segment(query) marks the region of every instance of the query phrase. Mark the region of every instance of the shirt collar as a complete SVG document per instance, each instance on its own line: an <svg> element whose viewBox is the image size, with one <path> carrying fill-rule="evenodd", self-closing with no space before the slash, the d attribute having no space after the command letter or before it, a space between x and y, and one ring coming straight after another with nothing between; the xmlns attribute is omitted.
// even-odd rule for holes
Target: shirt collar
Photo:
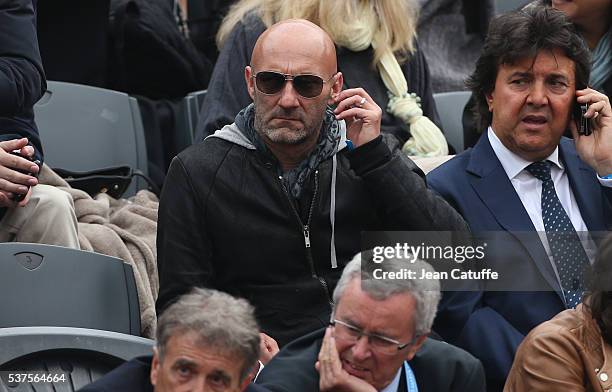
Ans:
<svg viewBox="0 0 612 392"><path fill-rule="evenodd" d="M491 146L505 171L509 179L513 179L521 173L526 167L533 162L524 159L508 149L500 140L490 126L489 126L487 135ZM546 159L552 163L561 170L565 169L559 159L559 151L558 146L555 149Z"/></svg>

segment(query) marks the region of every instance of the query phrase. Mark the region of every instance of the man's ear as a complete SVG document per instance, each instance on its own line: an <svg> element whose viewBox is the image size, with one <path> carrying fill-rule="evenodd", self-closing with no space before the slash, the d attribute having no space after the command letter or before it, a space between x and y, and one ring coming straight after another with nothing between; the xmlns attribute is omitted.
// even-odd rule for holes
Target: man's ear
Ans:
<svg viewBox="0 0 612 392"><path fill-rule="evenodd" d="M494 102L493 92L490 92L485 94L486 101L488 106L489 112L492 112L493 110L493 100Z"/></svg>
<svg viewBox="0 0 612 392"><path fill-rule="evenodd" d="M341 72L337 72L334 76L332 87L330 93L330 97L328 100L328 105L331 105L335 103L334 98L342 91L343 83L343 76Z"/></svg>
<svg viewBox="0 0 612 392"><path fill-rule="evenodd" d="M156 385L158 374L159 373L161 364L159 358L159 352L157 347L153 348L154 353L151 365L150 380L151 384L154 386Z"/></svg>
<svg viewBox="0 0 612 392"><path fill-rule="evenodd" d="M411 360L422 346L426 340L428 336L428 334L424 334L424 335L419 336L414 344L408 348L408 352L407 352L405 360L407 361Z"/></svg>
<svg viewBox="0 0 612 392"><path fill-rule="evenodd" d="M250 66L246 66L245 69L245 78L247 86L248 92L252 100L254 100L255 93L254 76L252 68Z"/></svg>

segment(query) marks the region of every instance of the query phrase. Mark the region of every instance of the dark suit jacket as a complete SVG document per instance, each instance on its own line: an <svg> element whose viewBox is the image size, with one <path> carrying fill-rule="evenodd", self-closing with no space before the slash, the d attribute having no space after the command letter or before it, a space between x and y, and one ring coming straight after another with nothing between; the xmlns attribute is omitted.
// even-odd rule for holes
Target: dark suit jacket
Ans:
<svg viewBox="0 0 612 392"><path fill-rule="evenodd" d="M479 361L466 352L449 344L431 339L427 340L409 364L415 375L419 392L476 392L485 390L485 384L483 368ZM324 328L299 338L286 346L264 367L255 382L270 391L279 392L319 392L319 375L314 366L318 356L325 330ZM401 383L398 392L407 392L406 383Z"/></svg>
<svg viewBox="0 0 612 392"><path fill-rule="evenodd" d="M153 387L150 381L150 376L152 356L141 356L133 359L123 364L96 381L79 390L79 392L153 392ZM267 392L265 388L250 384L243 392Z"/></svg>
<svg viewBox="0 0 612 392"><path fill-rule="evenodd" d="M153 392L153 387L150 381L150 376L152 355L134 358L111 371L101 378L79 390L81 392Z"/></svg>
<svg viewBox="0 0 612 392"><path fill-rule="evenodd" d="M450 203L465 218L473 232L497 231L505 234L503 251L486 261L494 268L510 270L518 283L530 282L527 286L541 291L493 291L447 292L443 297L434 328L444 339L465 349L480 359L486 368L488 390L501 390L512 363L517 346L531 329L565 309L561 291L553 269L540 240L535 235L528 239L519 232L536 231L516 192L490 144L487 136L483 135L475 147L464 152L433 171L427 176L428 184ZM580 209L582 217L590 231L608 231L612 223L611 190L600 185L593 170L578 158L572 139L562 138L559 148L560 156L566 168L570 186Z"/></svg>
<svg viewBox="0 0 612 392"><path fill-rule="evenodd" d="M8 0L0 2L0 141L10 140L23 137L27 137L35 149L35 157L42 161L42 150L37 128L34 122L33 106L38 100L46 89L46 83L37 43L35 7L32 0Z"/></svg>

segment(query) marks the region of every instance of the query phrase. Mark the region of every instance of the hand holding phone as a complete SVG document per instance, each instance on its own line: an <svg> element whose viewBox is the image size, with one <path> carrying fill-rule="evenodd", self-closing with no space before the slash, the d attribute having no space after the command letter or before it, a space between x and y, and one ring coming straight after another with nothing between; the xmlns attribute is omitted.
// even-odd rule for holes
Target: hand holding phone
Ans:
<svg viewBox="0 0 612 392"><path fill-rule="evenodd" d="M382 114L382 110L363 88L354 88L343 90L333 97L334 102L337 106L333 112L338 120L345 120L347 129L347 138L351 141L355 148L367 143L380 135L380 130Z"/></svg>
<svg viewBox="0 0 612 392"><path fill-rule="evenodd" d="M609 98L604 94L590 88L580 90L576 90L576 102L574 103L573 116L577 126L572 128L573 135L577 152L581 159L597 172L599 176L604 177L609 176L612 172L612 111Z"/></svg>
<svg viewBox="0 0 612 392"><path fill-rule="evenodd" d="M21 154L20 150L13 150L10 154L24 158L34 163L40 167L42 163L38 160L33 160L32 157ZM25 193L14 193L12 200L18 203L24 200L28 192ZM38 178L38 172L34 173L16 168L12 169L14 170L32 177ZM29 192L30 187L28 185L28 190Z"/></svg>

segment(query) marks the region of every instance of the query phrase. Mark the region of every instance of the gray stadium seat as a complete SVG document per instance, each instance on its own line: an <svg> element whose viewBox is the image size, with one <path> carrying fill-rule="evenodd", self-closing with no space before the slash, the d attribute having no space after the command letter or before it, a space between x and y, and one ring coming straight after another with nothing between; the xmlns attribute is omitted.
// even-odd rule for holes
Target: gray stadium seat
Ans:
<svg viewBox="0 0 612 392"><path fill-rule="evenodd" d="M176 122L175 144L180 151L193 144L196 127L199 119L200 111L207 90L201 90L203 91L192 92L183 98L180 105L181 111L180 116Z"/></svg>
<svg viewBox="0 0 612 392"><path fill-rule="evenodd" d="M122 363L135 357L152 354L153 340L112 332L80 328L58 327L21 327L19 328L0 328L0 392L43 391L75 391L96 380ZM8 372L17 370L38 373L45 372L66 375L66 381L54 383L25 383L17 384L8 382Z"/></svg>
<svg viewBox="0 0 612 392"><path fill-rule="evenodd" d="M186 98L189 104L189 113L191 120L191 124L192 136L195 136L195 132L199 119L201 110L207 91L208 90L200 90L202 91L193 92L189 94Z"/></svg>
<svg viewBox="0 0 612 392"><path fill-rule="evenodd" d="M82 251L52 245L17 243L0 243L0 328L32 326L59 326L97 329L135 335L140 335L140 315L138 297L132 267L118 258L92 252Z"/></svg>
<svg viewBox="0 0 612 392"><path fill-rule="evenodd" d="M464 108L472 92L468 91L457 91L455 92L446 92L433 94L437 109L441 120L444 133L447 140L458 153L464 150L464 143L462 117Z"/></svg>
<svg viewBox="0 0 612 392"><path fill-rule="evenodd" d="M74 171L86 171L115 166L127 165L134 169L138 169L147 175L147 161L145 139L140 113L136 99L120 92L76 84L49 81L47 91L34 108L35 116L42 142L46 163L51 167L57 167ZM126 194L133 194L139 187L144 187L144 182L134 182Z"/></svg>

